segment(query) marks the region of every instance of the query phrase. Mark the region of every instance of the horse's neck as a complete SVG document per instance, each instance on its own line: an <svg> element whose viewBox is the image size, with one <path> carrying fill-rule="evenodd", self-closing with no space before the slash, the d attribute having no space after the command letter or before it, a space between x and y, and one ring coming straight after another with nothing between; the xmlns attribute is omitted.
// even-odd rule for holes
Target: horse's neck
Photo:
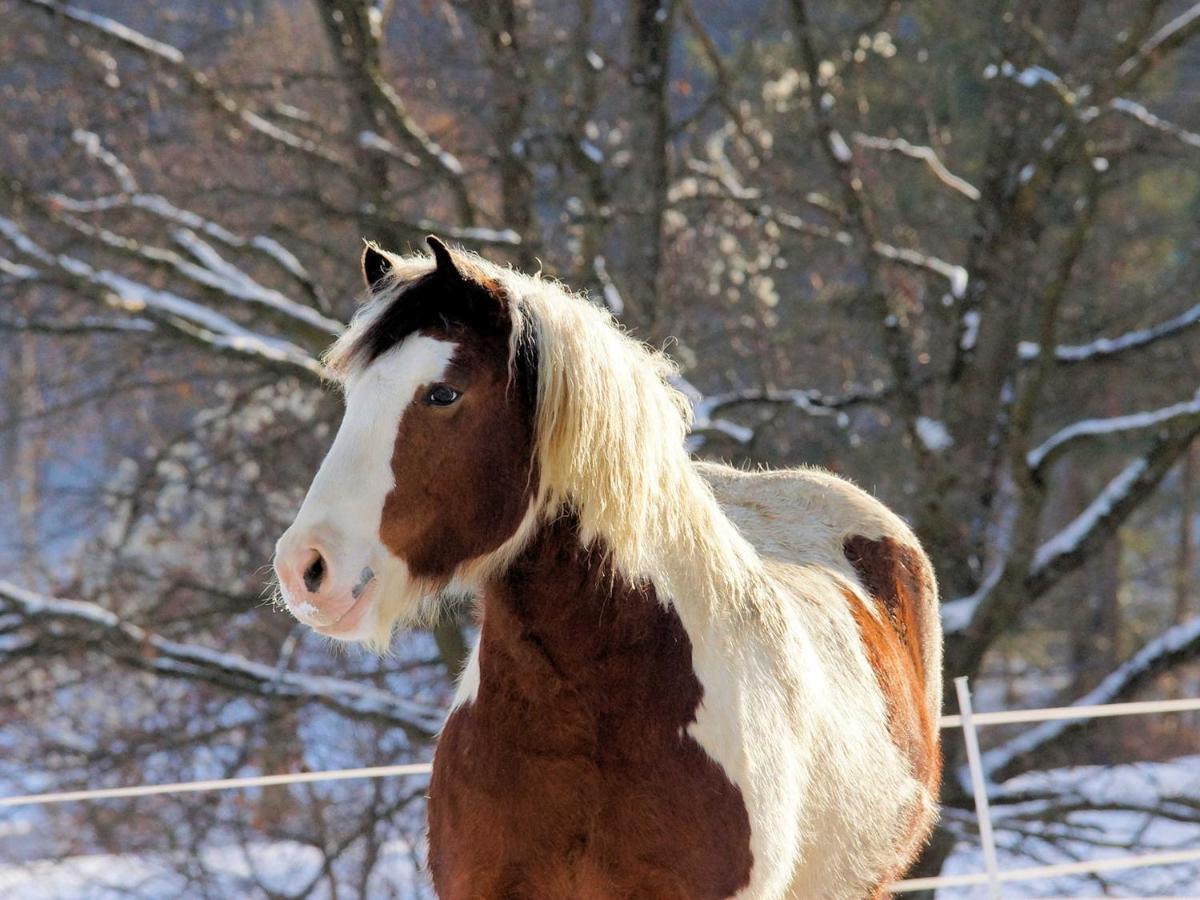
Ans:
<svg viewBox="0 0 1200 900"><path fill-rule="evenodd" d="M660 602L652 585L634 585L615 573L602 548L581 546L575 518L567 516L545 524L504 573L496 578L484 592L480 655L480 702L510 702L519 697L520 707L570 715L583 714L594 727L600 720L641 715L651 731L671 721L676 727L689 720L701 690L692 672L690 641L674 609Z"/></svg>

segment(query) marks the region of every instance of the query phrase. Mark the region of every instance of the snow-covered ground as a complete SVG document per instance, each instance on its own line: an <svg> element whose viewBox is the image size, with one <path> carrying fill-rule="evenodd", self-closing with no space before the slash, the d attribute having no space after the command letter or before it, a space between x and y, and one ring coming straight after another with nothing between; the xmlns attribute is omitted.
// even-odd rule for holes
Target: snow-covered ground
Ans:
<svg viewBox="0 0 1200 900"><path fill-rule="evenodd" d="M1161 763L1133 763L1110 767L1086 766L1031 773L1014 778L1003 786L1002 797L1030 797L1024 803L993 803L999 869L1003 870L1200 848L1200 757L1192 756ZM1002 894L1006 898L1080 897L1200 897L1200 863L1146 868L1007 883ZM948 861L943 876L983 872L982 852L976 842L963 842ZM939 890L939 900L987 898L987 887Z"/></svg>
<svg viewBox="0 0 1200 900"><path fill-rule="evenodd" d="M1002 797L1028 797L1021 803L997 802L993 809L1001 870L1200 847L1200 757L1185 757L1163 763L1135 763L1109 767L1076 767L1024 775L1004 784ZM264 889L286 896L297 893L319 875L323 855L317 848L294 841L205 848L192 860L170 854L91 855L0 866L0 896L12 900L104 900L111 898L265 897ZM1004 898L1091 897L1200 897L1200 863L1114 872L1008 883L1004 887ZM368 897L430 897L410 844L397 840L386 843L369 887ZM948 861L943 875L978 873L984 867L978 845L965 840ZM986 887L941 889L941 900L971 900L988 896ZM955 816L967 832L973 830L973 817ZM327 886L319 885L310 898L329 898ZM6 836L0 827L0 848Z"/></svg>
<svg viewBox="0 0 1200 900"><path fill-rule="evenodd" d="M164 900L178 898L241 898L296 895L321 875L323 853L314 846L293 842L274 842L205 849L193 860L177 855L95 854L0 867L0 896L8 900L120 900ZM423 898L431 896L416 865L410 845L398 840L384 844L366 893L366 897ZM325 883L306 896L315 900L332 896Z"/></svg>

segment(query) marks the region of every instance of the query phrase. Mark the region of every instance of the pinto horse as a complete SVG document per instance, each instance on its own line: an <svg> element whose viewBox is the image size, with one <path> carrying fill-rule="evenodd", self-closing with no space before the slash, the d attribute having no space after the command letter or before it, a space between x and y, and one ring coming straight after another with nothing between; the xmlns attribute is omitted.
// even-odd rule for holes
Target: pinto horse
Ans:
<svg viewBox="0 0 1200 900"><path fill-rule="evenodd" d="M362 261L369 297L326 360L345 392L345 418L294 523L278 541L275 565L283 597L292 614L326 636L384 649L398 626L427 620L446 588L471 590L480 600L481 628L437 745L428 799L429 869L440 897L557 900L624 898L875 898L911 864L932 829L940 772L941 637L933 572L912 531L883 505L847 482L817 469L753 472L693 461L684 450L690 408L668 381L674 370L666 358L625 335L606 312L550 280L520 274L429 238L432 256L395 256L368 244Z"/></svg>

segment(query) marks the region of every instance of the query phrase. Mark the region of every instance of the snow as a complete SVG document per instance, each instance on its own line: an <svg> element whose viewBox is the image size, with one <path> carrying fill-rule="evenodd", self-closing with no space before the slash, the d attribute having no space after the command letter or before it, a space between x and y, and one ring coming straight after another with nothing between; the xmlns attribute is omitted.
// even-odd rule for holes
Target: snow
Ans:
<svg viewBox="0 0 1200 900"><path fill-rule="evenodd" d="M312 281L311 275L296 256L290 251L274 239L263 235L257 235L249 240L250 245L261 251L271 258L282 268L298 279L306 283Z"/></svg>
<svg viewBox="0 0 1200 900"><path fill-rule="evenodd" d="M8 900L63 900L86 897L90 900L150 898L154 900L206 896L243 897L264 895L290 896L320 876L325 855L319 846L288 840L202 847L196 855L180 853L96 854L0 865L0 893ZM416 848L406 841L397 838L382 844L369 887L380 896L426 896L425 875L416 867ZM312 898L330 898L327 884L303 895ZM198 866L207 877L198 883L193 879Z"/></svg>
<svg viewBox="0 0 1200 900"><path fill-rule="evenodd" d="M1200 2L1187 9L1174 19L1167 23L1139 47L1138 51L1119 66L1116 73L1117 80L1124 79L1138 67L1144 59L1149 58L1161 44L1170 39L1182 30L1188 28L1200 15Z"/></svg>
<svg viewBox="0 0 1200 900"><path fill-rule="evenodd" d="M1062 83L1061 78L1057 75L1044 67L1035 65L1025 69L1016 75L1016 81L1023 86L1028 87L1033 87L1042 82L1053 83Z"/></svg>
<svg viewBox="0 0 1200 900"><path fill-rule="evenodd" d="M981 320L981 314L976 310L971 310L963 315L963 330L960 339L960 349L964 351L969 351L973 350L976 344Z"/></svg>
<svg viewBox="0 0 1200 900"><path fill-rule="evenodd" d="M497 245L518 246L521 242L520 235L513 229L496 229L478 226L458 227L422 219L413 224L420 230L438 234L452 240L468 243L479 243Z"/></svg>
<svg viewBox="0 0 1200 900"><path fill-rule="evenodd" d="M1140 347L1166 336L1200 323L1200 303L1178 315L1151 327L1133 330L1112 338L1100 338L1085 344L1061 346L1055 348L1056 359L1061 362L1076 363ZM1032 342L1020 342L1018 349L1021 359L1028 361L1036 360L1040 353L1039 345Z"/></svg>
<svg viewBox="0 0 1200 900"><path fill-rule="evenodd" d="M295 365L319 376L324 374L320 363L301 348L287 341L262 335L247 329L222 314L170 292L149 287L108 270L98 270L78 259L60 253L56 260L60 268L83 280L111 291L116 305L132 313L153 312L181 319L204 330L202 338L213 345Z"/></svg>
<svg viewBox="0 0 1200 900"><path fill-rule="evenodd" d="M920 252L909 248L899 247L882 242L876 242L872 247L873 252L882 257L915 267L932 271L949 281L951 300L962 299L965 295L969 280L969 274L965 267ZM839 232L839 242L847 243L851 240L846 234L846 241L841 241L840 236L845 232Z"/></svg>
<svg viewBox="0 0 1200 900"><path fill-rule="evenodd" d="M604 155L601 149L591 142L583 138L579 144L581 150L587 159L593 163L598 165L604 163Z"/></svg>
<svg viewBox="0 0 1200 900"><path fill-rule="evenodd" d="M182 52L173 46L153 39L110 18L75 7L50 0L29 0L29 2L81 23L87 24L120 40L176 65L182 64L185 60Z"/></svg>
<svg viewBox="0 0 1200 900"><path fill-rule="evenodd" d="M941 453L954 445L954 440L943 422L920 415L915 422L915 427L917 435L924 447L932 453Z"/></svg>
<svg viewBox="0 0 1200 900"><path fill-rule="evenodd" d="M0 272L7 276L9 279L18 281L27 280L36 280L39 276L38 270L26 265L14 262L10 260L0 257Z"/></svg>
<svg viewBox="0 0 1200 900"><path fill-rule="evenodd" d="M1004 565L998 562L988 574L978 588L973 594L940 604L940 615L944 632L949 633L960 632L967 628L979 605L986 600L999 582L1004 572Z"/></svg>
<svg viewBox="0 0 1200 900"><path fill-rule="evenodd" d="M1082 860L1103 864L1146 853L1195 848L1200 841L1190 804L1200 791L1200 757L1183 757L1162 762L1135 762L1107 767L1077 766L1023 774L994 791L992 811L1001 871ZM325 855L316 845L292 840L203 845L186 855L171 851L85 855L0 864L0 893L13 900L41 900L141 898L145 900L207 896L255 896L266 891L293 897L319 874ZM1008 883L1004 897L1193 896L1200 868L1190 863L1092 875L1076 874ZM428 896L429 887L419 867L420 848L400 837L384 842L368 889L372 896ZM945 808L941 819L959 838L942 871L943 876L975 875L984 869L971 813ZM985 887L939 889L938 900L972 900L989 896ZM354 878L364 861L351 849L346 870L334 867L335 876ZM331 895L325 883L308 896L324 900ZM208 880L188 882L185 870L195 876L198 867Z"/></svg>
<svg viewBox="0 0 1200 900"><path fill-rule="evenodd" d="M952 295L957 299L961 299L965 296L968 285L969 276L966 268L960 265L956 265L952 269L950 277L951 289Z"/></svg>
<svg viewBox="0 0 1200 900"><path fill-rule="evenodd" d="M843 164L849 164L852 160L852 153L844 138L837 130L830 130L828 138L829 144L831 151L837 160Z"/></svg>
<svg viewBox="0 0 1200 900"><path fill-rule="evenodd" d="M880 138L856 132L854 136L855 143L872 148L898 152L910 158L922 161L926 164L940 181L973 201L979 201L980 195L978 188L951 172L930 146L915 145L903 138Z"/></svg>
<svg viewBox="0 0 1200 900"><path fill-rule="evenodd" d="M405 164L415 168L420 166L420 160L414 155L403 150L392 142L373 131L368 130L358 133L358 143L361 148L378 152L402 160Z"/></svg>
<svg viewBox="0 0 1200 900"><path fill-rule="evenodd" d="M1171 135L1190 146L1200 148L1200 135L1159 117L1152 113L1143 105L1127 98L1115 98L1108 103L1109 108L1130 116L1148 127Z"/></svg>
<svg viewBox="0 0 1200 900"><path fill-rule="evenodd" d="M1191 806L1200 790L1200 757L1185 757L1164 762L1133 762L1109 767L1079 766L1023 774L990 794L1000 872L1045 865L1083 861L1111 864L1140 854L1197 848L1200 838ZM1195 896L1194 888L1200 881L1200 865L1189 863L1092 874L1075 874L1011 882L1003 888L1003 897ZM942 820L962 836L941 872L944 877L983 872L982 854L974 830L974 815L945 809ZM966 888L941 888L937 900L981 900L989 895L985 886ZM1026 802L1004 802L1024 798Z"/></svg>
<svg viewBox="0 0 1200 900"><path fill-rule="evenodd" d="M1069 524L1039 547L1034 557L1033 570L1036 573L1045 569L1056 560L1075 551L1082 542L1128 493L1136 482L1149 468L1145 458L1140 457L1127 465L1125 469L1110 481L1086 509Z"/></svg>
<svg viewBox="0 0 1200 900"><path fill-rule="evenodd" d="M17 224L10 219L0 216L0 232L17 250L34 259L47 264L53 264L53 259L48 253L27 237Z"/></svg>
<svg viewBox="0 0 1200 900"><path fill-rule="evenodd" d="M138 191L137 183L131 171L116 155L104 147L98 135L92 132L77 128L72 134L72 140L83 148L87 155L99 161L109 169L117 180L123 192L132 194Z"/></svg>
<svg viewBox="0 0 1200 900"><path fill-rule="evenodd" d="M1066 444L1082 437L1094 437L1147 429L1185 416L1200 415L1200 391L1193 399L1159 409L1120 416L1079 421L1057 432L1027 455L1028 465L1034 469L1040 468L1048 458Z"/></svg>
<svg viewBox="0 0 1200 900"><path fill-rule="evenodd" d="M203 269L186 263L177 264L176 268L193 279L237 298L262 305L332 336L340 335L344 327L342 323L326 316L313 308L290 299L278 291L264 287L221 257L214 248L188 229L179 228L172 230L172 238L202 263Z"/></svg>
<svg viewBox="0 0 1200 900"><path fill-rule="evenodd" d="M323 370L319 362L301 348L289 342L257 333L245 328L226 316L179 295L142 284L108 270L96 269L83 261L65 254L52 256L28 238L13 221L0 216L0 233L22 252L48 265L53 265L83 281L111 292L108 299L112 305L132 313L151 312L162 316L177 326L183 324L190 333L212 346L248 354L298 367L313 375L322 376Z"/></svg>
<svg viewBox="0 0 1200 900"><path fill-rule="evenodd" d="M328 161L340 164L344 162L339 155L310 140L278 126L252 110L244 109L237 109L236 114L239 119L254 131L292 148Z"/></svg>
<svg viewBox="0 0 1200 900"><path fill-rule="evenodd" d="M602 255L597 255L593 261L593 268L601 284L605 304L611 313L618 318L624 311L624 300L608 272L606 258Z"/></svg>

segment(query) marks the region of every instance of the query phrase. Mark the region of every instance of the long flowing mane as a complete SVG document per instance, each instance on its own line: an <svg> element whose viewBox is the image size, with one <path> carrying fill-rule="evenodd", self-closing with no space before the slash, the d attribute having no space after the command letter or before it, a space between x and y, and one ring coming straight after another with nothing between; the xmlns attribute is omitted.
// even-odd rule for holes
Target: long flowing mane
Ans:
<svg viewBox="0 0 1200 900"><path fill-rule="evenodd" d="M569 506L579 518L584 543L601 542L624 577L652 582L663 598L684 598L702 608L736 614L760 594L761 563L757 553L722 512L707 484L697 475L684 445L692 411L685 398L667 382L676 369L669 359L627 334L608 312L555 280L498 266L466 251L455 251L465 270L504 291L511 319L510 362L516 360L524 342L532 342L537 362L535 441L539 480L535 514L548 517ZM329 351L324 361L331 371L342 376L354 370L360 336L391 304L402 303L405 289L434 269L434 263L427 255L389 256L392 272L368 297L346 332ZM506 557L520 548L506 547Z"/></svg>

